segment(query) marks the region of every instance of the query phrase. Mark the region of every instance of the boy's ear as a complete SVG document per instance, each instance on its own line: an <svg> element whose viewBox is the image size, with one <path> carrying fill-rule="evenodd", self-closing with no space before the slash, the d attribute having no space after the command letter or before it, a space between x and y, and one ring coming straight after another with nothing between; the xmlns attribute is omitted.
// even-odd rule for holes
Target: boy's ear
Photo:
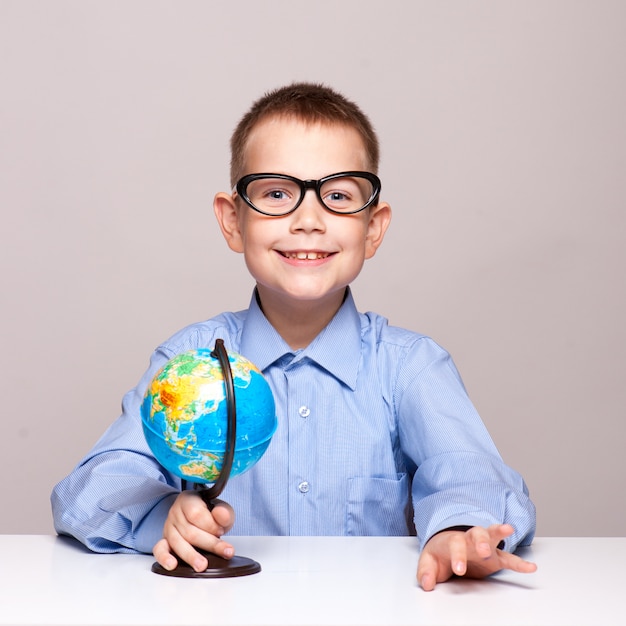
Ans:
<svg viewBox="0 0 626 626"><path fill-rule="evenodd" d="M243 242L239 222L239 214L233 197L227 193L223 192L218 192L215 197L213 205L215 214L222 233L228 245L233 251L243 253Z"/></svg>
<svg viewBox="0 0 626 626"><path fill-rule="evenodd" d="M380 202L370 210L368 229L366 237L366 242L365 259L372 258L381 244L391 220L391 208L389 204L384 202Z"/></svg>

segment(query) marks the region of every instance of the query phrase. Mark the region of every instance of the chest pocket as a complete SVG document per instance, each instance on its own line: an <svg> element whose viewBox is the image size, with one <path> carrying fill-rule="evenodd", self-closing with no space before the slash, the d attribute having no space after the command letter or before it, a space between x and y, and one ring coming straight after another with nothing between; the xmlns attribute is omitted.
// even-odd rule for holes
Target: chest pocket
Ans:
<svg viewBox="0 0 626 626"><path fill-rule="evenodd" d="M413 515L410 496L410 481L407 474L404 473L389 477L356 477L348 480L348 497L346 503L345 534L353 536L404 536L416 534L412 519Z"/></svg>

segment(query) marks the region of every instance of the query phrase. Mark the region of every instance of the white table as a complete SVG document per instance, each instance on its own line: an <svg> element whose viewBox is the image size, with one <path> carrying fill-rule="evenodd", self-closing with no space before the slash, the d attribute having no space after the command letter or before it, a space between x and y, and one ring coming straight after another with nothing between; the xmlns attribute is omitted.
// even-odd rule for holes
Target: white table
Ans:
<svg viewBox="0 0 626 626"><path fill-rule="evenodd" d="M237 552L261 562L262 572L240 578L201 580L174 578L151 573L152 557L144 555L103 555L90 553L73 540L51 536L0 535L0 624L127 625L188 625L211 624L238 625L423 625L550 625L585 626L626 624L626 538L539 538L523 555L539 564L538 572L530 575L501 572L487 581L455 580L438 586L434 592L426 593L417 586L415 576L418 554L415 538L232 537Z"/></svg>

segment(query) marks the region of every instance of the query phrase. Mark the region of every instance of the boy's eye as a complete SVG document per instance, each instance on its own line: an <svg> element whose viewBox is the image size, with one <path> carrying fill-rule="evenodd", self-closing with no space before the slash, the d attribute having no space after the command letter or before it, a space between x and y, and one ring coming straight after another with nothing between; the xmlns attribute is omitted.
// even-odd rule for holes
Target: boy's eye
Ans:
<svg viewBox="0 0 626 626"><path fill-rule="evenodd" d="M328 195L327 199L330 201L335 202L339 202L343 200L347 200L349 199L347 195L341 192L332 192L332 193Z"/></svg>
<svg viewBox="0 0 626 626"><path fill-rule="evenodd" d="M247 193L252 203L256 206L263 210L271 211L282 208L295 202L299 195L299 187L296 185L290 185L289 181L285 181L273 179L261 179L250 183L247 189Z"/></svg>
<svg viewBox="0 0 626 626"><path fill-rule="evenodd" d="M351 194L341 191L332 191L323 195L323 200L326 205L334 210L350 210L352 207L352 199Z"/></svg>
<svg viewBox="0 0 626 626"><path fill-rule="evenodd" d="M272 190L266 193L266 197L273 200L281 200L286 198L287 196L286 192L282 190Z"/></svg>
<svg viewBox="0 0 626 626"><path fill-rule="evenodd" d="M368 180L359 180L353 177L346 177L344 178L332 179L323 185L321 190L321 195L325 204L330 208L337 211L350 211L359 209L369 198L371 187Z"/></svg>

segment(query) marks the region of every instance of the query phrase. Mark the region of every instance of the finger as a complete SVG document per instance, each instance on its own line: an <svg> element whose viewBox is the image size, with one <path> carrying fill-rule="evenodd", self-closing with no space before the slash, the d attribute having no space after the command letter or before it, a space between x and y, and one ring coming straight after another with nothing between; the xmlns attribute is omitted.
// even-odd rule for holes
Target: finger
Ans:
<svg viewBox="0 0 626 626"><path fill-rule="evenodd" d="M516 555L504 552L501 552L500 562L503 569L507 569L521 573L534 573L537 569L537 565L533 562L527 561Z"/></svg>
<svg viewBox="0 0 626 626"><path fill-rule="evenodd" d="M228 503L218 500L216 505L211 511L200 498L193 498L185 502L182 508L183 515L175 521L176 528L187 542L194 546L226 558L231 558L234 554L233 546L227 542L221 540L221 536L231 528L234 522L234 511Z"/></svg>
<svg viewBox="0 0 626 626"><path fill-rule="evenodd" d="M167 540L163 538L154 546L153 553L158 563L167 570L171 571L177 566L178 562L174 555L172 554Z"/></svg>
<svg viewBox="0 0 626 626"><path fill-rule="evenodd" d="M190 564L195 571L204 571L208 565L206 558L196 551L188 543L178 540L174 540L172 547L166 539L162 539L153 547L153 553L159 564L169 571L175 569L179 563L177 556L186 563Z"/></svg>
<svg viewBox="0 0 626 626"><path fill-rule="evenodd" d="M181 559L192 567L195 571L200 572L205 570L208 566L208 562L206 558L194 548L194 545L181 535L176 526L169 529L167 540L171 550Z"/></svg>
<svg viewBox="0 0 626 626"><path fill-rule="evenodd" d="M467 570L468 549L466 533L454 533L450 538L449 547L451 568L453 573L459 576L464 576Z"/></svg>
<svg viewBox="0 0 626 626"><path fill-rule="evenodd" d="M184 492L178 496L175 503L171 508L164 526L163 535L172 551L197 571L203 571L207 566L207 559L196 548L213 553L228 559L234 555L233 545L221 540L221 536L225 531L224 527L215 518L202 499L196 494L192 492ZM229 528L234 520L234 513L228 503L220 502L216 510L217 519L224 522Z"/></svg>
<svg viewBox="0 0 626 626"><path fill-rule="evenodd" d="M493 541L497 544L501 541L511 536L514 532L514 528L509 524L493 524L486 529L490 536L492 541Z"/></svg>
<svg viewBox="0 0 626 626"><path fill-rule="evenodd" d="M222 557L226 559L229 559L233 557L235 553L234 547L230 543L215 537L211 536L207 543L200 544L197 546L211 553Z"/></svg>
<svg viewBox="0 0 626 626"><path fill-rule="evenodd" d="M201 571L197 568L206 569L207 565L206 558L194 549L197 548L207 551L227 559L231 558L234 554L234 549L231 544L221 539L221 535L223 530L220 526L214 523L210 526L217 529L217 534L213 534L185 521L181 527L174 526L174 530L173 535L170 539L170 544L176 553L195 569ZM193 561L188 561L186 555L194 559Z"/></svg>
<svg viewBox="0 0 626 626"><path fill-rule="evenodd" d="M191 494L181 500L181 506L175 519L175 522L184 536L189 539L186 535L185 526L191 525L191 526L216 536L222 536L227 530L221 525L202 499L195 494Z"/></svg>
<svg viewBox="0 0 626 626"><path fill-rule="evenodd" d="M488 529L478 526L476 526L467 531L465 536L468 547L469 558L471 559L473 554L475 553L477 558L482 559L487 559L495 554L496 546L499 541L498 539L494 540Z"/></svg>
<svg viewBox="0 0 626 626"><path fill-rule="evenodd" d="M436 585L438 574L438 564L436 559L428 552L422 552L419 559L418 564L417 576L418 584L426 591L432 591Z"/></svg>

